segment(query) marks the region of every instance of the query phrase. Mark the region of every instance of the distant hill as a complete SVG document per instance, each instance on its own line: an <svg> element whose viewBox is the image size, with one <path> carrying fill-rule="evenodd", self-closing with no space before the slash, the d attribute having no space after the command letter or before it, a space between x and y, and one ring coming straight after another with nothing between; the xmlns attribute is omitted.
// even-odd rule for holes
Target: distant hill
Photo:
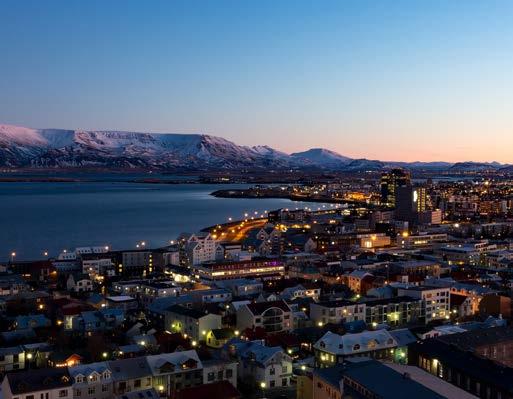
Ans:
<svg viewBox="0 0 513 399"><path fill-rule="evenodd" d="M314 148L301 152L287 154L265 145L251 147L238 145L223 138L205 134L153 133L115 131L96 131L53 129L37 129L8 125L0 125L0 166L15 168L74 168L78 167L111 168L143 168L169 170L195 170L199 171L229 169L255 169L314 168L344 171L378 171L396 167L403 167L411 169L426 169L459 172L493 170L502 168L507 171L512 166L493 163L462 162L454 164L443 162L415 162L411 163L362 159L353 159L324 148Z"/></svg>

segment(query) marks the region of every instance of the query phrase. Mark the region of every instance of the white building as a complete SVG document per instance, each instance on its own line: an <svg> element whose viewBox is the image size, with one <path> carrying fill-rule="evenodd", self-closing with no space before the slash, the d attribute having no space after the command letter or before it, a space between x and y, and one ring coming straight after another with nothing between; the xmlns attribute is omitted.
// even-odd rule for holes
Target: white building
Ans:
<svg viewBox="0 0 513 399"><path fill-rule="evenodd" d="M390 357L390 351L398 346L397 342L394 338L388 331L384 330L365 331L360 333L340 335L329 331L320 339L314 344L314 348L316 364L320 367L328 367L342 363L345 358L364 356L380 359L385 359Z"/></svg>
<svg viewBox="0 0 513 399"><path fill-rule="evenodd" d="M97 363L78 365L68 369L72 380L73 390L73 394L75 398L108 399L113 396L113 386L112 373L107 362L97 362Z"/></svg>
<svg viewBox="0 0 513 399"><path fill-rule="evenodd" d="M423 303L426 324L432 321L449 319L450 315L450 288L446 287L416 286L407 286L398 288L398 296L409 296L415 298L421 299Z"/></svg>
<svg viewBox="0 0 513 399"><path fill-rule="evenodd" d="M291 384L292 368L292 359L285 353L281 347L267 347L256 341L254 342L238 341L240 342L229 343L230 349L234 351L239 361L238 370L239 378L247 382L266 389L270 389L289 386Z"/></svg>
<svg viewBox="0 0 513 399"><path fill-rule="evenodd" d="M186 239L185 244L185 252L187 259L187 263L191 265L199 265L205 262L210 262L216 260L216 252L218 241L209 234L200 235L192 234Z"/></svg>
<svg viewBox="0 0 513 399"><path fill-rule="evenodd" d="M277 301L259 302L247 304L240 307L237 311L237 328L241 331L247 328L252 329L259 327L263 328L267 333L275 333L285 331L290 331L294 328L293 319L293 314L291 309L285 301L281 300L275 300Z"/></svg>

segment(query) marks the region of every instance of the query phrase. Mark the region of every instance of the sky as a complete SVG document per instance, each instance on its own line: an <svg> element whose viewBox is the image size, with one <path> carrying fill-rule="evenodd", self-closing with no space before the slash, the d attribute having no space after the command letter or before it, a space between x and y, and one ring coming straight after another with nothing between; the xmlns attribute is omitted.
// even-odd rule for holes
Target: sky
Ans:
<svg viewBox="0 0 513 399"><path fill-rule="evenodd" d="M442 0L410 1L394 0L356 1L257 0L78 1L2 0L0 4L0 123L42 128L69 128L214 134L244 145L265 144L289 153L322 146L350 157L402 161L496 161L513 164L513 1Z"/></svg>

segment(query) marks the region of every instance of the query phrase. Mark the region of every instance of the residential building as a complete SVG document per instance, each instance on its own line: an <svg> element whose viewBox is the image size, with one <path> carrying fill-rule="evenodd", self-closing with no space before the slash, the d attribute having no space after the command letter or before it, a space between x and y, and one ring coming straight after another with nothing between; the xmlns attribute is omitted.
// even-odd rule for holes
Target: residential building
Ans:
<svg viewBox="0 0 513 399"><path fill-rule="evenodd" d="M366 304L345 300L337 300L335 301L327 301L310 304L310 319L317 325L324 325L329 323L336 324L361 320L365 320L366 312Z"/></svg>
<svg viewBox="0 0 513 399"><path fill-rule="evenodd" d="M450 316L450 289L446 287L414 286L406 286L408 287L398 288L398 296L409 296L413 298L421 299L423 302L423 308L422 313L425 314L425 322L428 323L435 320L447 320Z"/></svg>
<svg viewBox="0 0 513 399"><path fill-rule="evenodd" d="M99 363L84 364L68 368L71 379L73 388L73 397L82 399L86 398L97 399L110 399L113 395L113 383L112 374L108 362L97 362Z"/></svg>
<svg viewBox="0 0 513 399"><path fill-rule="evenodd" d="M318 367L329 367L341 363L347 358L364 356L379 359L387 359L391 357L391 351L399 345L391 334L386 330L375 330L373 331L366 331L359 333L341 335L333 333L329 331L325 333L323 337L314 344L315 362Z"/></svg>
<svg viewBox="0 0 513 399"><path fill-rule="evenodd" d="M4 399L73 399L72 384L67 368L47 368L43 369L8 373L3 380L1 387L2 397Z"/></svg>
<svg viewBox="0 0 513 399"><path fill-rule="evenodd" d="M220 315L196 309L187 308L181 305L173 305L165 311L165 329L170 332L186 334L196 341L205 340L207 332L216 329L220 329L222 326L222 318Z"/></svg>
<svg viewBox="0 0 513 399"><path fill-rule="evenodd" d="M275 333L285 331L291 331L293 328L293 314L292 310L284 300L277 300L276 301L258 302L242 305L237 311L237 327L241 332L246 329L254 329L259 327L264 329L267 333Z"/></svg>

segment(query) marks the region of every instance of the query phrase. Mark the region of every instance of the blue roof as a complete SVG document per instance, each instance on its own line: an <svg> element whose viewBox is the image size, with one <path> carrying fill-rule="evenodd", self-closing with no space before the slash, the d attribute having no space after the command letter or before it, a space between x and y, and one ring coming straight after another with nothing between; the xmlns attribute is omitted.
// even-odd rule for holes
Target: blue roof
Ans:
<svg viewBox="0 0 513 399"><path fill-rule="evenodd" d="M401 374L375 360L370 360L354 363L348 363L343 373L345 377L357 382L358 384L363 386L374 394L383 399L442 399L444 397L429 389L417 382L409 378L406 378Z"/></svg>

